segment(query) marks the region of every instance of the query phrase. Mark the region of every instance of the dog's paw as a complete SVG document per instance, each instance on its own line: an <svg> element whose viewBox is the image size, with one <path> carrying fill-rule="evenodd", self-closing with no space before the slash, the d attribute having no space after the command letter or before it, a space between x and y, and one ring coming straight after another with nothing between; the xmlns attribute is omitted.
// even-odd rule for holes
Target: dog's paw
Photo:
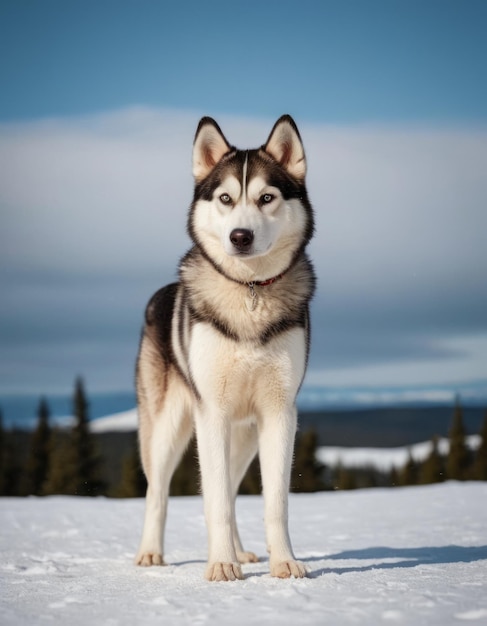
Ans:
<svg viewBox="0 0 487 626"><path fill-rule="evenodd" d="M141 553L136 556L135 562L136 564L144 567L155 566L161 566L165 565L162 554L156 553Z"/></svg>
<svg viewBox="0 0 487 626"><path fill-rule="evenodd" d="M270 572L272 576L280 578L288 578L293 577L298 578L302 578L307 576L307 571L305 566L302 562L293 560L288 560L271 565Z"/></svg>
<svg viewBox="0 0 487 626"><path fill-rule="evenodd" d="M244 563L254 563L259 561L258 557L255 553L247 551L237 551L237 558L239 562L239 563L243 564Z"/></svg>
<svg viewBox="0 0 487 626"><path fill-rule="evenodd" d="M227 563L220 562L216 562L208 565L206 570L205 577L208 581L229 581L242 580L243 576L240 564L231 562Z"/></svg>

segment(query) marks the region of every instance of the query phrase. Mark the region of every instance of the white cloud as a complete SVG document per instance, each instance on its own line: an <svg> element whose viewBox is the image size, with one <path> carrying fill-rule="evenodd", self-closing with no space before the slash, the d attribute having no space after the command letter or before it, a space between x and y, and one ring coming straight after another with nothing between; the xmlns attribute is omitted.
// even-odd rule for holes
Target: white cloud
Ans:
<svg viewBox="0 0 487 626"><path fill-rule="evenodd" d="M2 258L13 266L57 267L61 254L65 265L74 269L149 267L179 255L187 245L184 233L185 215L193 194L190 173L191 143L199 115L140 108L85 118L0 126L0 179L3 232ZM344 291L398 291L398 283L426 289L461 279L477 281L486 268L487 196L487 129L453 129L332 127L301 124L309 161L309 185L319 224L313 247L315 261L328 289L342 283ZM242 146L260 145L266 138L272 124L232 118L219 119L229 140Z"/></svg>
<svg viewBox="0 0 487 626"><path fill-rule="evenodd" d="M177 244L183 249L186 210L191 200L190 158L192 135L189 124L148 111L140 110L82 120L45 122L2 129L0 146L2 219L5 225L2 257L13 267L58 268L60 264L71 270L122 270L155 266L168 259L168 249L172 252Z"/></svg>
<svg viewBox="0 0 487 626"><path fill-rule="evenodd" d="M487 265L487 128L343 127L302 123L298 120L309 160L309 188L317 219L317 231L310 250L320 279L314 321L318 339L324 313L332 311L337 328L346 320L359 334L379 337L383 325L394 328L399 335L407 327L410 332L436 336L442 348L451 346L448 336L487 333L487 292L485 276ZM0 126L0 267L14 277L18 272L92 274L132 278L156 274L165 279L174 275L178 260L190 244L185 233L186 213L192 198L191 145L199 114L137 108L88 117L62 119ZM340 370L333 368L333 353L326 368L327 384L400 379L419 380L435 371L458 378L485 375L486 343L477 352L466 350L459 357L444 359L442 369L431 369L437 362L405 360L395 368L379 364ZM217 119L230 142L242 147L258 146L266 140L274 120L253 120L226 116ZM105 316L93 300L93 320ZM29 290L29 306L35 311L35 300ZM131 298L121 293L118 305ZM396 354L398 364L405 355Z"/></svg>
<svg viewBox="0 0 487 626"><path fill-rule="evenodd" d="M74 253L70 263L84 265L107 261L102 248L117 253L113 262L127 261L127 250L116 245L117 240L131 245L130 263L152 262L147 254L152 245L173 247L182 240L180 227L193 193L190 174L191 142L199 116L146 109L132 109L90 118L33 123L0 128L2 212L20 243L34 243L39 230L47 240L31 249L32 260L49 262L45 254L61 245ZM302 129L310 167L309 182L318 220L316 243L317 261L328 256L334 262L333 273L344 278L374 274L394 284L397 269L401 279L416 275L420 281L427 274L437 274L467 264L472 267L486 256L482 227L487 227L485 167L487 163L487 131L378 128L340 128L303 125ZM230 118L220 120L228 138L235 143L257 145L264 142L272 124ZM13 264L26 257L11 251ZM81 234L92 241L80 241Z"/></svg>
<svg viewBox="0 0 487 626"><path fill-rule="evenodd" d="M310 184L318 218L318 237L314 247L323 274L331 285L341 283L346 291L353 289L362 294L396 292L410 288L420 292L449 288L461 279L480 283L487 265L487 212L485 208L487 201L487 130L442 130L383 128L371 129L351 128L320 128L315 134L309 129Z"/></svg>
<svg viewBox="0 0 487 626"><path fill-rule="evenodd" d="M439 348L454 355L448 358L426 359L402 359L399 354L397 358L384 363L338 368L317 369L308 371L305 384L329 387L364 386L399 387L407 385L420 387L426 385L435 385L448 384L454 389L456 385L463 385L469 382L479 380L487 380L487 333L468 336L455 336L445 337L438 341Z"/></svg>

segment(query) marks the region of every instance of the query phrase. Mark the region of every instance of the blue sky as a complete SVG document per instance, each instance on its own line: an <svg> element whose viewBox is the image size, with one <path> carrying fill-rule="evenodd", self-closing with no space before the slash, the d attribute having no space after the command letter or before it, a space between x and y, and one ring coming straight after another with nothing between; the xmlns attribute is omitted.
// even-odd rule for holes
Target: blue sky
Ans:
<svg viewBox="0 0 487 626"><path fill-rule="evenodd" d="M421 388L424 392L484 387L487 380L487 239L487 82L484 77L487 54L487 3L481 1L281 2L28 2L0 2L0 289L0 392L69 390L77 373L85 375L89 389L130 389L144 303L157 286L173 278L178 260L189 244L185 232L185 213L191 199L190 154L193 134L201 114L216 117L230 140L243 148L262 144L277 116L289 111L300 126L308 156L310 194L317 213L318 232L310 249L319 275L319 289L313 308L314 334L308 384L328 388Z"/></svg>
<svg viewBox="0 0 487 626"><path fill-rule="evenodd" d="M487 113L487 88L485 79L487 7L483 0L290 1L284 0L177 2L86 0L82 2L5 0L0 5L1 100L0 117L4 120L31 119L41 116L78 115L140 104L260 117L277 117L284 106L300 119L331 122L384 121L485 121Z"/></svg>

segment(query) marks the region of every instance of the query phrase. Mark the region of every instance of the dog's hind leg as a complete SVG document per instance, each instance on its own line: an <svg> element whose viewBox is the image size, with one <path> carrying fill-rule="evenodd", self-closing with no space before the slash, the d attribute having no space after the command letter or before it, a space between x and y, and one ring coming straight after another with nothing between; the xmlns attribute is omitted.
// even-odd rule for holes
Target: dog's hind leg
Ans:
<svg viewBox="0 0 487 626"><path fill-rule="evenodd" d="M144 414L149 408L139 402L139 419L140 447L143 466L148 482L144 527L140 546L135 561L140 566L163 565L164 533L170 482L173 473L192 435L193 427L185 398L187 394L178 380L172 380L173 389L169 389L163 406L158 416Z"/></svg>
<svg viewBox="0 0 487 626"><path fill-rule="evenodd" d="M230 463L231 484L233 497L233 539L238 561L241 563L257 562L258 558L253 552L245 551L240 538L236 521L235 502L240 484L251 462L256 455L258 446L257 429L255 424L246 424L241 425L239 424L232 426L231 440Z"/></svg>

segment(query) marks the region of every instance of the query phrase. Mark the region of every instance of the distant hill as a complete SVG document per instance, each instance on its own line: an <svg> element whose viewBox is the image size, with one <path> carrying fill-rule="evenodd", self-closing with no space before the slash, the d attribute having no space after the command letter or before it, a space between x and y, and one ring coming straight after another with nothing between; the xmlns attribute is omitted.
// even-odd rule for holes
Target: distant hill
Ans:
<svg viewBox="0 0 487 626"><path fill-rule="evenodd" d="M454 407L430 407L424 408L402 407L353 410L333 410L310 412L299 412L299 428L302 432L312 429L317 432L319 445L357 447L391 447L406 446L422 441L429 441L434 435L447 436L451 423ZM130 432L136 430L137 420L136 409L93 420L91 428L93 433L100 434ZM464 423L468 434L478 434L485 410L477 407L463 407Z"/></svg>
<svg viewBox="0 0 487 626"><path fill-rule="evenodd" d="M319 445L357 447L387 447L404 446L431 439L435 435L447 435L450 427L453 413L453 407L439 407L415 408L385 408L344 411L300 412L299 417L299 427L302 432L313 428L318 434ZM476 407L463 407L464 423L468 434L475 434L479 432L485 409Z"/></svg>
<svg viewBox="0 0 487 626"><path fill-rule="evenodd" d="M343 411L299 412L299 428L301 432L313 429L318 435L318 446L342 446L350 448L391 448L411 446L420 442L428 442L434 435L447 436L451 423L454 407L409 408L389 408ZM121 463L131 451L135 443L136 409L91 421L92 430L98 441L104 460L105 472L111 485L117 484L120 478ZM464 422L468 435L478 435L485 410L479 408L463 407Z"/></svg>
<svg viewBox="0 0 487 626"><path fill-rule="evenodd" d="M303 432L312 429L318 433L318 445L356 447L399 447L430 440L434 435L447 436L451 423L454 407L428 407L424 408L402 407L353 410L331 410L299 413L299 429ZM137 426L136 409L93 420L90 427L93 433L104 436L113 433L129 433L135 431ZM478 434L486 410L478 407L463 407L464 423L468 434Z"/></svg>

